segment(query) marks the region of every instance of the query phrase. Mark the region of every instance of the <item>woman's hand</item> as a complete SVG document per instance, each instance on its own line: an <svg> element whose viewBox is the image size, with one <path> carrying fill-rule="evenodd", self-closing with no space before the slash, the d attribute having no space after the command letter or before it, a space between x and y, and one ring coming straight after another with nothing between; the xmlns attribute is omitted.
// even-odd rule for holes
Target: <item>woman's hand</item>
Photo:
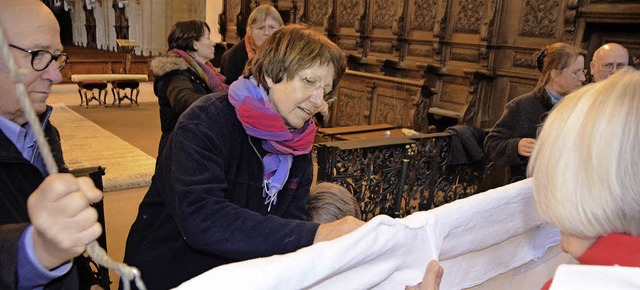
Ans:
<svg viewBox="0 0 640 290"><path fill-rule="evenodd" d="M349 233L366 223L352 216L348 216L333 222L320 225L315 235L314 244L319 242L328 241L339 237Z"/></svg>
<svg viewBox="0 0 640 290"><path fill-rule="evenodd" d="M528 138L522 138L518 143L518 153L522 156L529 157L531 156L536 144L536 139Z"/></svg>
<svg viewBox="0 0 640 290"><path fill-rule="evenodd" d="M416 285L412 286L406 286L404 290L439 290L442 279L444 272L444 270L436 260L431 260L427 266L422 282Z"/></svg>

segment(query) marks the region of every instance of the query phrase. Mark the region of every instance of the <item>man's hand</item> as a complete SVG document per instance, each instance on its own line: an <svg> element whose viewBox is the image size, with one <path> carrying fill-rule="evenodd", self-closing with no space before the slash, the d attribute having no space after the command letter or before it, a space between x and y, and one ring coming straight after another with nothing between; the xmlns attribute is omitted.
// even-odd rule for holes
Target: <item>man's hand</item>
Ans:
<svg viewBox="0 0 640 290"><path fill-rule="evenodd" d="M349 233L366 223L352 216L348 216L333 222L320 225L315 235L314 244L319 242L328 241L339 237Z"/></svg>
<svg viewBox="0 0 640 290"><path fill-rule="evenodd" d="M442 279L444 272L444 270L436 260L431 260L427 266L422 282L416 285L412 286L406 286L404 290L439 290Z"/></svg>
<svg viewBox="0 0 640 290"><path fill-rule="evenodd" d="M97 239L102 234L102 226L97 222L98 215L95 209L91 207L91 203L99 202L102 198L102 192L95 187L91 179L87 177L77 178L70 174L57 174L47 177L43 183L29 196L27 204L29 216L33 225L33 243L36 255L41 265L47 269L52 269L68 261L84 252L87 244Z"/></svg>
<svg viewBox="0 0 640 290"><path fill-rule="evenodd" d="M523 156L527 157L531 156L536 144L536 139L528 138L522 138L518 143L518 153Z"/></svg>

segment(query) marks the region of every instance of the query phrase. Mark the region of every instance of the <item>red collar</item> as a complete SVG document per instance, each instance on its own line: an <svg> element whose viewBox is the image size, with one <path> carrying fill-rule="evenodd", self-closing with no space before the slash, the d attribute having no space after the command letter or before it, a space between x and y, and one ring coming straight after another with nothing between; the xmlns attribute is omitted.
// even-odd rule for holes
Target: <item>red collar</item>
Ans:
<svg viewBox="0 0 640 290"><path fill-rule="evenodd" d="M640 267L640 237L621 234L611 234L600 238L582 255L577 259L581 264L592 265L616 265L636 267Z"/></svg>

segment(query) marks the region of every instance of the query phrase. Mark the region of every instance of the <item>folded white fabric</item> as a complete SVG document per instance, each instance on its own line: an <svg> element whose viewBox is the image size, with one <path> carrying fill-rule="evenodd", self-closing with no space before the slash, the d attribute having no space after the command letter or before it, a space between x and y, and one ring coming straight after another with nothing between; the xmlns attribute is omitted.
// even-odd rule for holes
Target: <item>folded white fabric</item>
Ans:
<svg viewBox="0 0 640 290"><path fill-rule="evenodd" d="M236 289L398 289L420 282L427 263L432 259L440 260L446 272L440 289L461 289L476 285L543 255L546 249L559 241L559 233L553 228L543 225L536 212L532 197L532 186L529 179L462 199L429 211L418 212L402 219L393 219L387 216L377 216L359 229L341 238L307 247L292 253L234 263L215 268L182 284L178 289L204 289L212 287L232 287Z"/></svg>
<svg viewBox="0 0 640 290"><path fill-rule="evenodd" d="M574 265L560 265L555 273L550 290L598 290L605 289L628 290L635 290L640 289L640 268L636 267L610 266Z"/></svg>

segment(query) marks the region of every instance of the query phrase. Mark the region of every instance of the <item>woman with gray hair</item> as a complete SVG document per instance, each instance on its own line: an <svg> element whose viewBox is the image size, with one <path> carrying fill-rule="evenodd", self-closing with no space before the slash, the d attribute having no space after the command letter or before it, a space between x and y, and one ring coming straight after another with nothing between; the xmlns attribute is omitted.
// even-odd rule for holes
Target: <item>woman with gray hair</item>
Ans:
<svg viewBox="0 0 640 290"><path fill-rule="evenodd" d="M596 265L614 265L640 267L640 184L637 179L640 174L640 118L640 72L630 68L619 72L605 80L588 86L568 96L552 112L547 119L539 137L538 145L532 156L528 172L533 178L535 203L541 218L560 228L562 249L583 264ZM548 289L549 281L543 289Z"/></svg>
<svg viewBox="0 0 640 290"><path fill-rule="evenodd" d="M589 85L567 96L549 115L538 138L538 143L532 155L527 174L533 177L533 197L538 212L542 219L558 227L561 233L561 248L584 265L640 267L640 184L637 179L640 174L640 156L638 149L640 142L640 71L628 67L603 81ZM437 261L430 261L421 284L406 289L438 290L444 271ZM632 282L609 279L608 283L629 287L638 281L636 276ZM546 290L553 284L551 279L541 289ZM620 289L612 284L608 289Z"/></svg>

